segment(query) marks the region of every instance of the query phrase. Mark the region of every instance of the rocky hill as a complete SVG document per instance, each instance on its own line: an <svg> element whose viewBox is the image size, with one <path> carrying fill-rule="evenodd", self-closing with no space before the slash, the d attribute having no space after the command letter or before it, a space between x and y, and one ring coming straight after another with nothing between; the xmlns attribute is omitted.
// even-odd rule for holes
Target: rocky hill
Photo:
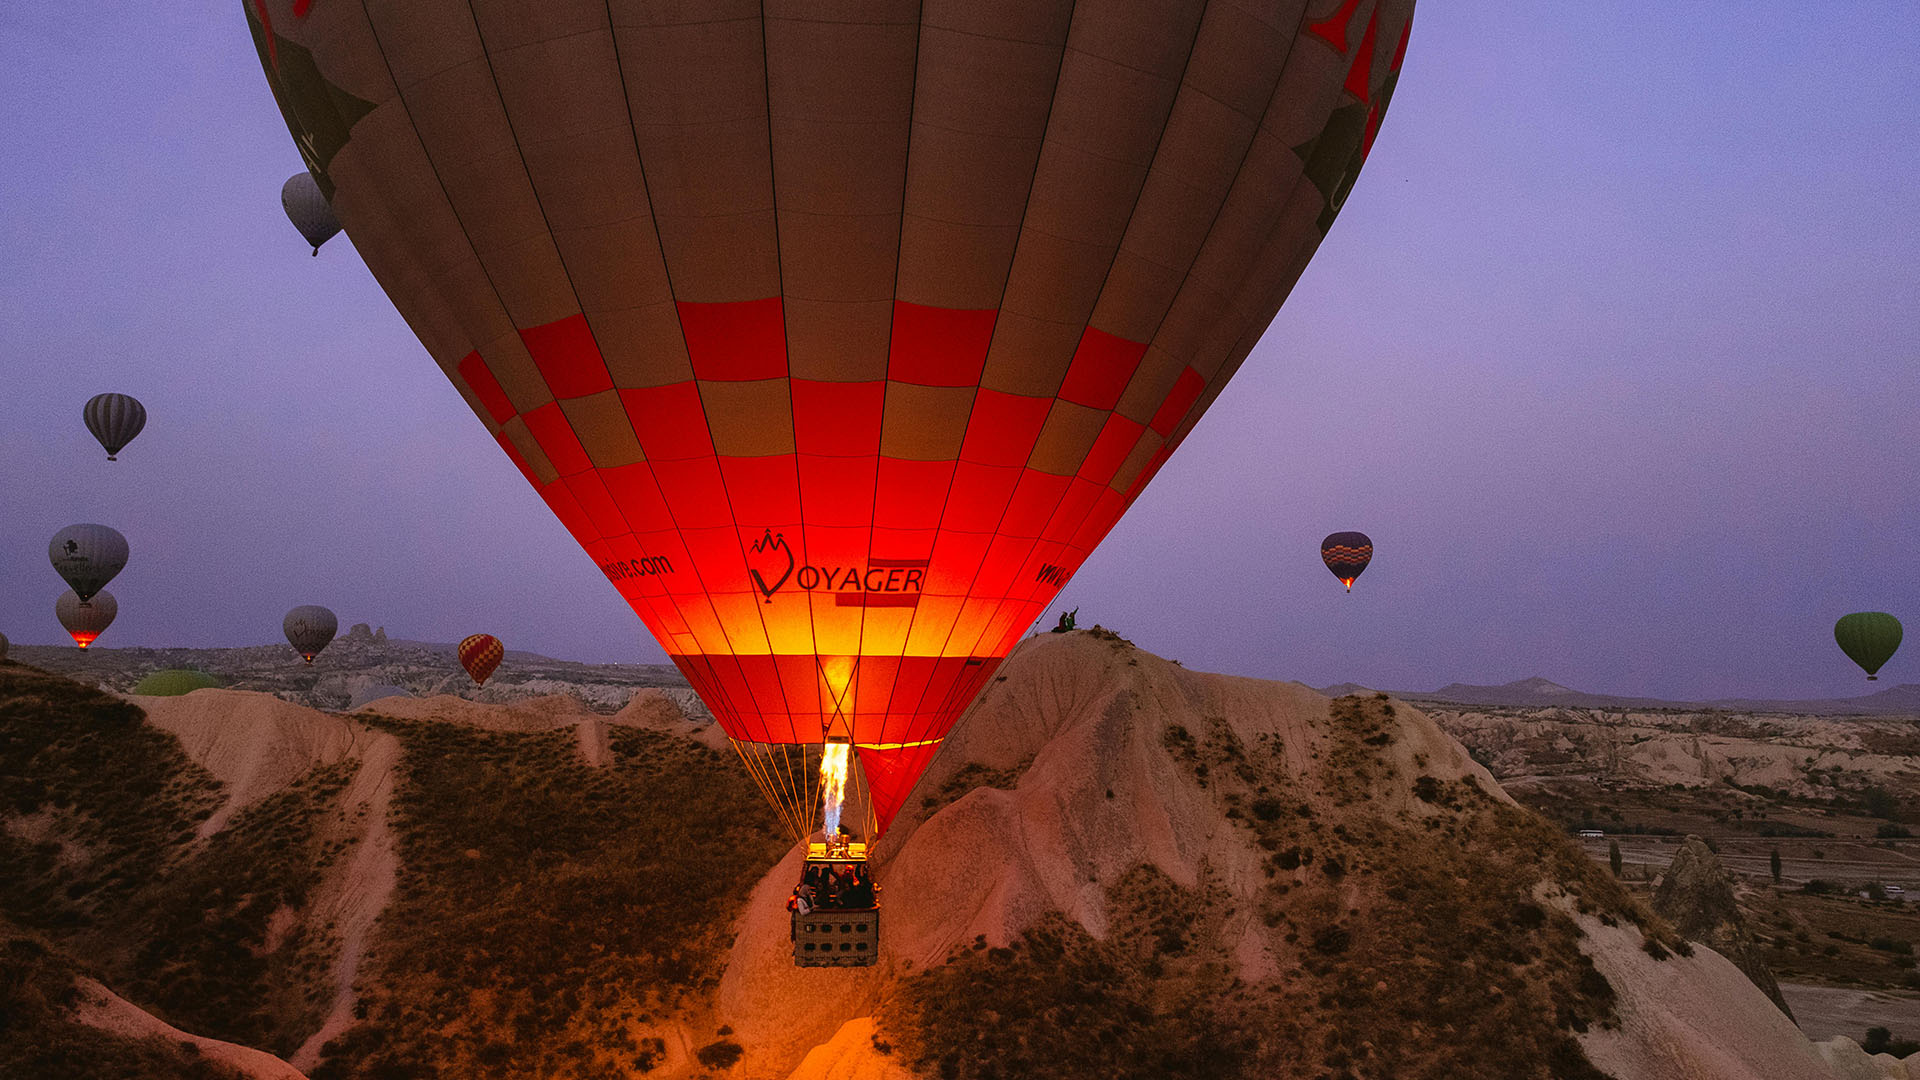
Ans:
<svg viewBox="0 0 1920 1080"><path fill-rule="evenodd" d="M79 970L174 1029L274 1053L311 1076L903 1078L1068 1077L1833 1077L1825 1059L1729 961L1678 937L1555 827L1514 804L1479 764L1420 711L1379 695L1332 700L1296 685L1189 672L1098 630L1029 640L956 732L877 852L885 898L882 964L862 971L792 968L783 901L798 867L731 757L657 689L610 716L563 697L505 703L389 700L337 715L240 689L125 702L13 663L0 666L0 863L24 869L0 884L0 911L38 967L5 952L0 987L37 986L36 1033L94 1023L69 975ZM196 1067L207 1054L136 1037L125 1023L111 1036ZM40 1039L0 1027L0 1075Z"/></svg>
<svg viewBox="0 0 1920 1080"><path fill-rule="evenodd" d="M1891 717L1826 717L1747 713L1428 705L1430 715L1528 804L1549 811L1569 825L1592 823L1595 827L1666 825L1666 832L1733 831L1759 836L1897 837L1920 826L1920 721Z"/></svg>
<svg viewBox="0 0 1920 1080"><path fill-rule="evenodd" d="M1432 691L1392 691L1393 696L1410 701L1462 705L1649 710L1692 712L1711 711L1819 716L1887 716L1920 717L1920 684L1900 684L1856 697L1798 700L1745 698L1690 702L1583 692L1537 676L1495 685L1452 683ZM1350 682L1320 689L1330 696L1375 692L1370 688Z"/></svg>

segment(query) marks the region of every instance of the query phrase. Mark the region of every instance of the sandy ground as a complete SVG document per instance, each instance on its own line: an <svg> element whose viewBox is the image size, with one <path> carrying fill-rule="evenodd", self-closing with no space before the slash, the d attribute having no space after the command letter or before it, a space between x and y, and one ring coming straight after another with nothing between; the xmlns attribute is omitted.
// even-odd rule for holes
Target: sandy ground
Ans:
<svg viewBox="0 0 1920 1080"><path fill-rule="evenodd" d="M1869 1027L1886 1027L1898 1037L1920 1038L1920 994L1905 994L1782 982L1780 988L1802 1029L1813 1040L1823 1040L1836 1036L1845 1036L1860 1042Z"/></svg>

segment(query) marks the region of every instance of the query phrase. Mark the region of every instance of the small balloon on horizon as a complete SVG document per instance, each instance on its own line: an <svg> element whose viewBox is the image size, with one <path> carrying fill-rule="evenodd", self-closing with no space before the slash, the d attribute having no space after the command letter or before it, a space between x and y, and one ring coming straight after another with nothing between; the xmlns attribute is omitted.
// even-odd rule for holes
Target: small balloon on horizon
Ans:
<svg viewBox="0 0 1920 1080"><path fill-rule="evenodd" d="M111 593L103 590L93 595L90 602L83 602L75 591L70 589L58 597L55 604L55 616L80 650L85 651L110 626L117 616L117 602Z"/></svg>
<svg viewBox="0 0 1920 1080"><path fill-rule="evenodd" d="M1855 612L1843 616L1834 625L1835 640L1844 653L1865 671L1869 681L1877 681L1877 672L1896 652L1903 638L1903 626L1897 618L1885 612Z"/></svg>
<svg viewBox="0 0 1920 1080"><path fill-rule="evenodd" d="M1321 545L1321 556L1328 569L1346 586L1346 590L1350 593L1354 583L1370 563L1373 553L1373 543L1366 533L1354 531L1333 532L1324 538Z"/></svg>
<svg viewBox="0 0 1920 1080"><path fill-rule="evenodd" d="M289 610L283 619L283 631L287 639L309 666L315 658L336 636L338 628L337 616L328 608L318 605L301 605Z"/></svg>

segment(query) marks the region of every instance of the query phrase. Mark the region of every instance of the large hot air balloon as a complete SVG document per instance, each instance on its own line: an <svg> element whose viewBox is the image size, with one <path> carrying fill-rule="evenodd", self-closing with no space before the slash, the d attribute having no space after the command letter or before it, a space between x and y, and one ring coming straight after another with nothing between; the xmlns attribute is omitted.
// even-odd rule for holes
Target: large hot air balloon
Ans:
<svg viewBox="0 0 1920 1080"><path fill-rule="evenodd" d="M108 453L110 461L117 460L117 453L135 438L143 430L147 417L143 404L127 394L105 393L90 398L82 410L85 425Z"/></svg>
<svg viewBox="0 0 1920 1080"><path fill-rule="evenodd" d="M89 603L83 603L74 591L68 590L57 599L55 607L56 617L80 649L84 651L108 628L117 616L117 602L111 593L103 590L95 594Z"/></svg>
<svg viewBox="0 0 1920 1080"><path fill-rule="evenodd" d="M338 624L336 615L327 607L316 605L302 605L289 610L283 619L283 632L288 640L309 666L313 663L315 656L327 646L336 635Z"/></svg>
<svg viewBox="0 0 1920 1080"><path fill-rule="evenodd" d="M1877 671L1894 655L1903 638L1903 626L1897 618L1884 612L1856 612L1841 617L1834 626L1834 636L1841 650L1865 671L1870 681L1877 680Z"/></svg>
<svg viewBox="0 0 1920 1080"><path fill-rule="evenodd" d="M504 655L504 648L500 640L490 634L475 634L467 637L459 643L457 651L460 662L477 685L483 685L497 667Z"/></svg>
<svg viewBox="0 0 1920 1080"><path fill-rule="evenodd" d="M288 218L312 248L312 255L317 256L319 247L342 229L323 193L310 172L303 171L289 178L283 185L281 196L284 210Z"/></svg>
<svg viewBox="0 0 1920 1080"><path fill-rule="evenodd" d="M948 3L706 4L431 0L373 5L262 0L244 5L266 76L310 171L370 269L481 422L689 677L797 836L815 828L818 761L852 765L848 804L871 836L891 820L962 710L1196 423L1264 331L1343 205L1391 99L1410 28L1413 0Z"/></svg>
<svg viewBox="0 0 1920 1080"><path fill-rule="evenodd" d="M123 569L129 557L128 543L119 532L107 526L95 524L76 524L64 528L55 534L49 545L49 555L54 568L76 593L80 603L84 605Z"/></svg>
<svg viewBox="0 0 1920 1080"><path fill-rule="evenodd" d="M1354 531L1335 532L1324 538L1321 547L1321 556L1326 566L1346 587L1350 593L1353 584L1369 565L1373 552L1373 543L1366 534Z"/></svg>

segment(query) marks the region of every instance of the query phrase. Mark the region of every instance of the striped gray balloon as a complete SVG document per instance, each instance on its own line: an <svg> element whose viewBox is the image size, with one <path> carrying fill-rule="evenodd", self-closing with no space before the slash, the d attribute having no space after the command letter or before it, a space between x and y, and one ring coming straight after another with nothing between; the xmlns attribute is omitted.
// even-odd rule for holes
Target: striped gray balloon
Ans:
<svg viewBox="0 0 1920 1080"><path fill-rule="evenodd" d="M284 209L290 221L313 248L313 254L317 256L319 247L342 229L325 196L321 192L311 172L303 171L289 178L283 186L281 195Z"/></svg>
<svg viewBox="0 0 1920 1080"><path fill-rule="evenodd" d="M107 451L110 460L117 460L116 454L135 438L144 428L147 417L143 404L129 395L114 393L103 393L90 398L82 411L87 428Z"/></svg>
<svg viewBox="0 0 1920 1080"><path fill-rule="evenodd" d="M104 590L94 595L90 602L83 603L75 592L68 590L57 599L55 607L56 617L81 650L86 650L111 624L117 616L117 602L112 594Z"/></svg>
<svg viewBox="0 0 1920 1080"><path fill-rule="evenodd" d="M337 617L329 608L317 605L301 605L290 610L283 619L283 630L288 640L310 665L314 657L328 645L337 632Z"/></svg>
<svg viewBox="0 0 1920 1080"><path fill-rule="evenodd" d="M82 603L87 602L123 569L129 557L128 541L118 532L107 526L96 524L75 524L60 530L50 541L49 555L54 568L72 588Z"/></svg>

